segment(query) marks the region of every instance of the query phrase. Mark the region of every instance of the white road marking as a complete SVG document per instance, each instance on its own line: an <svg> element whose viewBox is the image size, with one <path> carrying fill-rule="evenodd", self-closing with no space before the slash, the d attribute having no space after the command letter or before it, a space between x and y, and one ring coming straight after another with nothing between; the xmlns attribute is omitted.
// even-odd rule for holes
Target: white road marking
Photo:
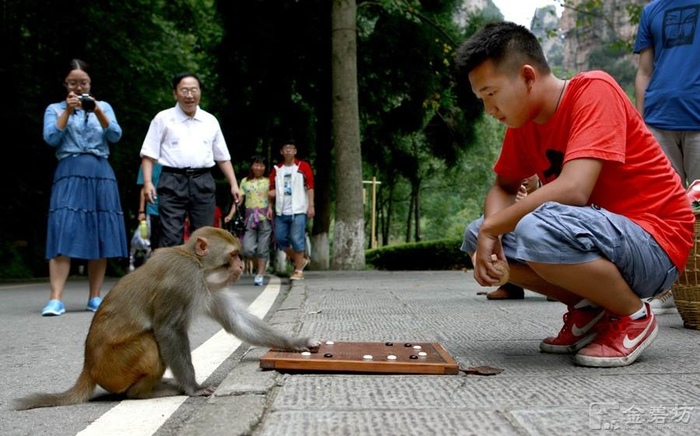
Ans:
<svg viewBox="0 0 700 436"><path fill-rule="evenodd" d="M76 436L121 436L125 434L132 436L152 436L163 424L189 397L185 396L175 396L145 400L124 400L104 414ZM222 329L203 344L192 352L193 361L198 383L202 383L241 345L241 341L226 332ZM264 317L274 303L279 293L281 280L275 276L270 276L270 282L256 299L247 309L258 318ZM173 377L167 370L165 377Z"/></svg>

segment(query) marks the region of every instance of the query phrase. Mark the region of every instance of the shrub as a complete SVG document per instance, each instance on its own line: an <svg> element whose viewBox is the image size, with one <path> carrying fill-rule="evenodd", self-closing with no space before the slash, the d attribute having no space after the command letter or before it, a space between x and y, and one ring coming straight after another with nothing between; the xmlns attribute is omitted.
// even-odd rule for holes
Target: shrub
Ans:
<svg viewBox="0 0 700 436"><path fill-rule="evenodd" d="M442 239L429 241L388 246L375 249L365 250L366 261L367 267L383 270L448 270L471 269L472 265L469 256L460 250L462 239Z"/></svg>

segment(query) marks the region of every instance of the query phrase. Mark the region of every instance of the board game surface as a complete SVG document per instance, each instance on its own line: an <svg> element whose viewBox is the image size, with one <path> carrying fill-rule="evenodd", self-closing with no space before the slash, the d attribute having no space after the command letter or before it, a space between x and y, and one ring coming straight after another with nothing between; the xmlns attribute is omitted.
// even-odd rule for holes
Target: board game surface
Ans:
<svg viewBox="0 0 700 436"><path fill-rule="evenodd" d="M260 358L260 368L269 369L292 371L385 373L402 374L459 374L459 366L440 344L427 342L337 342L329 341L321 344L317 351L302 353L271 350Z"/></svg>

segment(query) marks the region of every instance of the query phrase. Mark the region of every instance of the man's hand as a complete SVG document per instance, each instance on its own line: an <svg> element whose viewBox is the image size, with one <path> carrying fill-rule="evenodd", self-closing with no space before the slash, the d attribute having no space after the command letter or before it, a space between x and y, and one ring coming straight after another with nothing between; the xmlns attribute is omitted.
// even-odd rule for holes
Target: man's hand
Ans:
<svg viewBox="0 0 700 436"><path fill-rule="evenodd" d="M509 270L498 235L491 235L480 232L477 239L477 249L472 258L472 262L474 266L474 279L482 286L494 286L503 284L508 281Z"/></svg>
<svg viewBox="0 0 700 436"><path fill-rule="evenodd" d="M154 203L157 198L157 196L156 189L152 182L145 182L143 186L143 193L146 201L150 203Z"/></svg>

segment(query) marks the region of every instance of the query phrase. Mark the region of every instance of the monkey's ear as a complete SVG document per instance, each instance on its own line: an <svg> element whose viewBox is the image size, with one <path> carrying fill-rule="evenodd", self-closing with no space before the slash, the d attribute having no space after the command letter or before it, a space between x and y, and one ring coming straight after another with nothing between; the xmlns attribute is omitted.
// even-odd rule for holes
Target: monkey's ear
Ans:
<svg viewBox="0 0 700 436"><path fill-rule="evenodd" d="M203 257L207 255L208 253L208 241L205 237L199 236L198 236L196 241L195 244L195 252L197 256Z"/></svg>

